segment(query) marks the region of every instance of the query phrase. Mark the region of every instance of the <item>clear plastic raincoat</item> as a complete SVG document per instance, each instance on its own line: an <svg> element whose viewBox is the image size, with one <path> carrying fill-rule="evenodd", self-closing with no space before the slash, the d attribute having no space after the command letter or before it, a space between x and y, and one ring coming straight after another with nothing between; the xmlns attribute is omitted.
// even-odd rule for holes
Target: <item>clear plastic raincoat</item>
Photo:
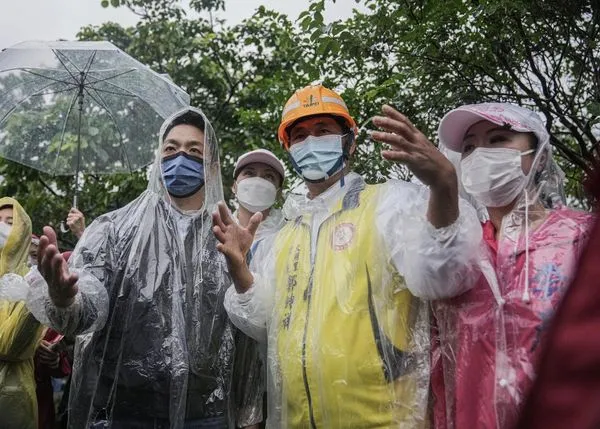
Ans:
<svg viewBox="0 0 600 429"><path fill-rule="evenodd" d="M223 199L217 140L209 122L200 111L189 108L175 114L164 123L159 135L163 138L166 128L177 117L191 110L203 116L205 124L204 141L205 200L203 208L196 212L181 212L171 202L163 184L159 143L147 190L127 206L98 218L85 231L69 261L70 269L80 274L75 304L66 309L55 308L48 298L45 283L40 276L32 283L31 309L58 331L67 335L78 334L70 396L69 426L74 429L86 428L95 421L96 427L111 428L114 422L142 421L153 428L181 429L185 422L225 416L230 427L234 427L237 405L243 401L232 396L236 333L223 307L224 292L231 283L223 256L216 249L216 240L212 233L211 214L217 202ZM235 382L245 382L237 375Z"/></svg>
<svg viewBox="0 0 600 429"><path fill-rule="evenodd" d="M288 197L283 213L289 220L277 234L264 239L253 258L250 267L254 275L254 286L243 294L238 294L232 286L226 294L225 305L233 322L248 335L268 344L268 405L267 426L271 428L415 428L424 426L429 390L429 330L428 309L422 300L456 295L469 287L470 269L481 235L475 213L467 203L461 203L459 220L447 228L435 229L426 220L428 193L425 189L409 183L392 181L382 185L367 185L359 175L350 172L345 178L345 186L338 183L312 201L301 195Z"/></svg>
<svg viewBox="0 0 600 429"><path fill-rule="evenodd" d="M36 429L38 424L37 413L36 386L34 375L34 355L43 333L43 328L28 310L25 301L28 289L28 284L23 277L28 271L27 263L31 238L31 220L17 201L11 198L0 198L0 206L13 205L13 224L5 246L1 249L0 258L0 428L5 429Z"/></svg>
<svg viewBox="0 0 600 429"><path fill-rule="evenodd" d="M553 159L547 131L537 114L517 106L497 102L459 107L460 114L477 114L479 120L487 120L502 125L509 125L513 130L534 133L538 141L534 159L525 189L517 199L513 210L504 217L498 241L494 226L486 219L486 209L479 204L478 209L483 225L484 240L478 263L482 274L475 288L456 298L436 302L433 306L437 331L432 354L432 383L435 427L452 429L473 428L513 428L521 406L534 377L538 355L550 320L574 272L578 256L584 247L592 217L590 213L575 211L565 207L562 188L564 175ZM459 154L448 150L443 120L440 129L441 145L455 163L460 177Z"/></svg>
<svg viewBox="0 0 600 429"><path fill-rule="evenodd" d="M238 343L238 353L240 353L239 361L244 362L247 366L240 371L247 382L244 386L238 386L242 389L236 396L251 403L238 407L244 412L253 414L247 414L241 418L245 421L264 422L265 418L264 409L254 406L257 397L264 397L267 388L266 383L266 344L258 342L254 339L244 335ZM286 223L281 209L271 208L268 217L262 221L257 230L247 260L251 261L253 256L265 238L277 233L282 227ZM234 218L237 219L237 213L234 213Z"/></svg>

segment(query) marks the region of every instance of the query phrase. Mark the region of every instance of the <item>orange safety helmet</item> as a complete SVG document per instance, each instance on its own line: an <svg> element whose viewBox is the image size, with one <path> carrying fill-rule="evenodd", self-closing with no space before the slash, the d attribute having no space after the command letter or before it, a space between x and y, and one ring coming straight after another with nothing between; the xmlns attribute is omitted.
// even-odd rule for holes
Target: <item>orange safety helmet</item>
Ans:
<svg viewBox="0 0 600 429"><path fill-rule="evenodd" d="M341 117L352 131L357 135L357 127L355 121L350 115L347 106L341 97L335 92L319 84L310 85L296 91L288 100L283 110L281 122L278 129L278 138L282 146L287 150L289 149L289 137L287 133L287 128L292 124L299 119L316 115L329 115Z"/></svg>

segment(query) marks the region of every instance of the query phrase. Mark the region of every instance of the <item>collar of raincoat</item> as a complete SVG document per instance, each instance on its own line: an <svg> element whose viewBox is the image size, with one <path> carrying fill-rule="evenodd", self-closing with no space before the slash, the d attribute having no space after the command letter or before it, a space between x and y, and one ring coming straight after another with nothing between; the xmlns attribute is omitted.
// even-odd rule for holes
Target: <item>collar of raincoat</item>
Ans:
<svg viewBox="0 0 600 429"><path fill-rule="evenodd" d="M168 201L172 200L167 192L162 174L161 163L161 158L162 138L168 126L179 117L188 112L193 112L202 116L205 124L204 137L204 166L205 182L204 186L205 192L204 203L201 210L197 212L198 214L208 211L210 214L216 208L216 204L224 199L220 167L218 142L213 127L208 119L201 110L191 107L187 107L174 113L164 121L158 134L158 145L155 154L155 159L150 172L149 177L148 190L160 195ZM171 204L174 209L183 214L190 214L184 213L173 204Z"/></svg>
<svg viewBox="0 0 600 429"><path fill-rule="evenodd" d="M255 234L254 239L255 242L265 237L277 232L282 228L286 221L284 217L281 209L271 207L268 215L260 224ZM238 222L238 209L233 214L234 219Z"/></svg>
<svg viewBox="0 0 600 429"><path fill-rule="evenodd" d="M557 208L565 205L564 185L565 175L554 159L550 142L550 137L541 119L533 111L528 111L528 115L522 114L523 108L515 109L516 106L510 103L488 103L500 106L504 109L511 110L511 114L519 118L521 123L527 124L529 128L538 138L538 145L530 172L527 176L527 184L518 199L511 213L525 212L526 202L529 207L539 206L538 201L545 208ZM480 221L485 223L489 218L486 207L470 196L464 189L462 185L460 164L461 160L461 153L449 149L440 138L439 147L440 151L450 160L456 169L459 185L459 190L461 197L467 200L476 208ZM487 118L481 117L482 121Z"/></svg>
<svg viewBox="0 0 600 429"><path fill-rule="evenodd" d="M308 193L299 194L293 193L288 194L283 207L283 214L285 218L289 220L294 219L307 213L323 212L327 212L333 209L341 196L344 196L357 180L361 183L365 182L360 175L355 172L351 171L344 175L344 186L341 186L341 181L337 181L321 194L313 199L308 199Z"/></svg>
<svg viewBox="0 0 600 429"><path fill-rule="evenodd" d="M13 224L6 243L0 254L0 277L8 273L12 273L24 276L29 270L27 264L31 240L32 229L31 220L21 205L15 199L8 197L0 198L0 207L6 205L12 205L13 209Z"/></svg>

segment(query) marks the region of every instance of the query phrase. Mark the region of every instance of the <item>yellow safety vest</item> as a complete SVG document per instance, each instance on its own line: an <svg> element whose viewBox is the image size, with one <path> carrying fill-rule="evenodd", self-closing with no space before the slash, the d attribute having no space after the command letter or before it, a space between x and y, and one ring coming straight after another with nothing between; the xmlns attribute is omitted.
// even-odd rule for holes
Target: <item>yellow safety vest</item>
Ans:
<svg viewBox="0 0 600 429"><path fill-rule="evenodd" d="M425 310L405 287L404 280L389 262L389 255L376 227L375 213L381 185L366 185L360 180L357 187L353 181L352 187L319 229L313 266L311 263L311 227L312 215L308 214L286 224L275 240L275 265L276 293L275 310L271 322L270 349L276 356L274 371L281 390L276 396L281 400L281 428L409 428L422 427L426 407L429 369L427 346L415 345L413 331L419 312Z"/></svg>

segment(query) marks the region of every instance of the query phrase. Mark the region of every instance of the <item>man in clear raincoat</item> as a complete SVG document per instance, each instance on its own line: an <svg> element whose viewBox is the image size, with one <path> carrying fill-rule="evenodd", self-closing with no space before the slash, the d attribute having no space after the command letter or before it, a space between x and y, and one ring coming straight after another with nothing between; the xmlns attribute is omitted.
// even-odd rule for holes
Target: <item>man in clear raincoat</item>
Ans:
<svg viewBox="0 0 600 429"><path fill-rule="evenodd" d="M552 157L549 135L540 117L528 109L505 103L483 103L462 106L448 113L441 122L439 129L440 145L455 162L462 189L477 207L483 224L483 242L479 263L482 274L475 288L454 299L436 302L433 307L440 338L434 344L432 385L434 400L435 428L460 429L464 428L507 429L514 427L528 390L532 385L538 360L552 317L574 273L579 255L585 246L593 218L591 213L569 209L564 203L563 185L564 175Z"/></svg>
<svg viewBox="0 0 600 429"><path fill-rule="evenodd" d="M27 308L25 301L28 289L28 284L23 277L29 270L27 264L31 238L31 221L22 206L14 199L5 197L0 199L0 428L5 429L36 429L38 425L36 391L36 385L34 375L34 354L43 334L43 328Z"/></svg>
<svg viewBox="0 0 600 429"><path fill-rule="evenodd" d="M68 269L57 251L54 233L47 226L40 241L39 264L41 275L33 276L29 306L38 318L65 335L78 335L70 396L69 426L74 429L88 428L167 429L234 428L237 400L231 396L236 335L223 307L224 293L230 282L224 258L216 250L216 241L211 232L210 214L218 201L223 198L217 141L210 123L200 111L190 108L175 114L164 123L159 135L159 143L147 190L127 206L99 217L86 229L69 261ZM243 427L255 422L238 421L237 425ZM259 396L255 404L261 407Z"/></svg>
<svg viewBox="0 0 600 429"><path fill-rule="evenodd" d="M308 189L307 196L289 197L283 208L288 222L276 235L264 239L247 268L245 258L261 215L254 214L247 229L236 224L223 205L213 217L220 250L227 256L235 286L228 290L225 304L232 321L249 335L268 345L268 400L267 427L280 429L305 428L416 428L425 427L429 385L429 327L427 306L422 300L453 296L467 289L472 279L470 262L475 258L481 231L471 206L459 202L454 168L409 120L387 105L382 116L373 121L387 132L373 132L372 137L392 146L381 154L388 159L406 164L430 189L402 181L391 181L378 185L367 185L359 175L350 171L349 161L355 150L356 125L340 95L318 84L298 90L285 105L278 137Z"/></svg>

